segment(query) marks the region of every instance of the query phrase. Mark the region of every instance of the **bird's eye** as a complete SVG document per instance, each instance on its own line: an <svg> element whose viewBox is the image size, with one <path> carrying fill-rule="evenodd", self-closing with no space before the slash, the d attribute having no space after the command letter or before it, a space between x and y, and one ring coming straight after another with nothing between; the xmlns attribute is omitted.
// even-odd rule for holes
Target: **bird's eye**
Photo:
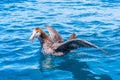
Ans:
<svg viewBox="0 0 120 80"><path fill-rule="evenodd" d="M39 31L35 32L38 33L39 33Z"/></svg>
<svg viewBox="0 0 120 80"><path fill-rule="evenodd" d="M37 36L41 34L40 33L38 30L36 33Z"/></svg>

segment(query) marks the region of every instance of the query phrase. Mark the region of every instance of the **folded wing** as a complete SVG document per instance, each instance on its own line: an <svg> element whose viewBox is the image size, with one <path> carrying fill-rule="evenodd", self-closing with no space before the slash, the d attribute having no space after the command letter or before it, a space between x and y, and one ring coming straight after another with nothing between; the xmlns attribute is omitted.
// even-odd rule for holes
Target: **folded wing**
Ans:
<svg viewBox="0 0 120 80"><path fill-rule="evenodd" d="M96 48L97 48L97 49L102 51L104 53L108 55L110 54L101 48L87 41L79 39L73 39L68 41L67 41L63 43L59 46L58 47L55 51L58 52L64 52L65 53L75 49L82 48L93 48L91 47Z"/></svg>

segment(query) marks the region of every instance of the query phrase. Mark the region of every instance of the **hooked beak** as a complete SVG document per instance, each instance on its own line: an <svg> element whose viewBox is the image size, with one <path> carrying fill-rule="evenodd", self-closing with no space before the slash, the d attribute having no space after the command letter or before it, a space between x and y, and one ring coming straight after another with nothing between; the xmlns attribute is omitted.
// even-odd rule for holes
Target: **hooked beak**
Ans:
<svg viewBox="0 0 120 80"><path fill-rule="evenodd" d="M33 32L30 38L28 39L33 42L34 42L34 38L36 37L36 31L33 31Z"/></svg>

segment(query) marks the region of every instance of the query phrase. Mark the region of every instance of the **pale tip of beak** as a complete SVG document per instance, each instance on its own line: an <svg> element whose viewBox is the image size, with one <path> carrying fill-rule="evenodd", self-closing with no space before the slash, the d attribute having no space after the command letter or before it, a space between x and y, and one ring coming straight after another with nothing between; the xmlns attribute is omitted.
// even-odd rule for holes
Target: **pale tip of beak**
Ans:
<svg viewBox="0 0 120 80"><path fill-rule="evenodd" d="M30 40L33 44L34 40L30 38L29 40Z"/></svg>

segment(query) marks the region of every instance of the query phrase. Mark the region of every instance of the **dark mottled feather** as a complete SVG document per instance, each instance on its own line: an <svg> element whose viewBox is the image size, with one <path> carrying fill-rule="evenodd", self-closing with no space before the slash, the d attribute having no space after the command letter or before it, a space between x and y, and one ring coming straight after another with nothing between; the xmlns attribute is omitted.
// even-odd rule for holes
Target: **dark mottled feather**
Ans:
<svg viewBox="0 0 120 80"><path fill-rule="evenodd" d="M72 33L69 38L69 40L76 39L76 34L74 33Z"/></svg>
<svg viewBox="0 0 120 80"><path fill-rule="evenodd" d="M50 37L53 42L61 42L59 43L63 42L62 38L56 30L49 26L46 26L47 30L49 31Z"/></svg>
<svg viewBox="0 0 120 80"><path fill-rule="evenodd" d="M58 52L65 52L65 53L75 49L82 48L93 48L91 47L96 48L100 50L106 54L109 55L108 52L107 52L101 48L87 41L86 41L79 39L74 39L67 41L61 44L55 51Z"/></svg>

